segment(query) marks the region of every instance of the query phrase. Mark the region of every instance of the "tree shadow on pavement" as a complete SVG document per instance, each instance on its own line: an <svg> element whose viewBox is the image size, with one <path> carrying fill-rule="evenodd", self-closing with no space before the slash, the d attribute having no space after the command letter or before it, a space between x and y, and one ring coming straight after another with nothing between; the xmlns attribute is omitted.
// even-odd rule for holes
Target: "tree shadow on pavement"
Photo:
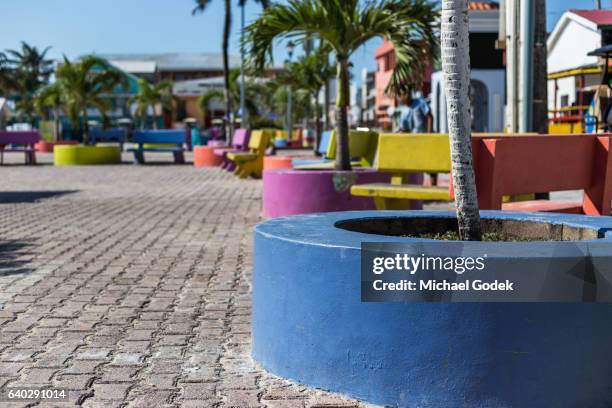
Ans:
<svg viewBox="0 0 612 408"><path fill-rule="evenodd" d="M47 190L43 191L4 191L0 192L0 204L8 204L31 203L39 202L41 200L78 192L79 190Z"/></svg>
<svg viewBox="0 0 612 408"><path fill-rule="evenodd" d="M11 240L0 240L0 278L6 276L28 273L34 270L30 267L26 267L31 261L31 257L32 253L27 249L33 244L26 242Z"/></svg>

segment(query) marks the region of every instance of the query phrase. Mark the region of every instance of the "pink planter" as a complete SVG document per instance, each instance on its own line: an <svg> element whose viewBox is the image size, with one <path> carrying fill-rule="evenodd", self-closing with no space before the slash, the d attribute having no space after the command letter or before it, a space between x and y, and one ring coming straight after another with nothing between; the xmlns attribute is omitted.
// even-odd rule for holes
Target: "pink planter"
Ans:
<svg viewBox="0 0 612 408"><path fill-rule="evenodd" d="M283 169L279 170L263 170L263 216L268 217L276 217L296 214L353 210L363 210L376 209L373 200L367 197L355 197L350 195L350 186L354 184L360 184L382 182L390 182L390 174L380 173L370 169L355 169L349 172L343 172L332 170L296 170Z"/></svg>
<svg viewBox="0 0 612 408"><path fill-rule="evenodd" d="M64 140L66 141L58 141L54 142L50 141L41 141L37 143L36 142L35 148L38 152L53 153L54 146L57 145L75 145L79 143L76 141L68 140Z"/></svg>

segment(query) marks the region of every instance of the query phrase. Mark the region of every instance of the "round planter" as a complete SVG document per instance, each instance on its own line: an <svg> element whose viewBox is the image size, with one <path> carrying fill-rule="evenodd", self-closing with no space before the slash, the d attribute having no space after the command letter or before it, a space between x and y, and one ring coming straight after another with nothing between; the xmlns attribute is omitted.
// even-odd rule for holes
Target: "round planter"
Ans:
<svg viewBox="0 0 612 408"><path fill-rule="evenodd" d="M54 164L57 166L84 165L118 164L121 163L121 151L119 146L95 146L73 145L62 145L54 147Z"/></svg>
<svg viewBox="0 0 612 408"><path fill-rule="evenodd" d="M67 141L41 141L37 143L36 142L35 148L38 152L51 153L53 153L54 149L54 146L63 145L75 145L79 142L70 140L65 140Z"/></svg>
<svg viewBox="0 0 612 408"><path fill-rule="evenodd" d="M214 146L198 146L194 147L193 154L193 163L195 167L217 167L221 165L223 158L214 154L214 150L219 147Z"/></svg>
<svg viewBox="0 0 612 408"><path fill-rule="evenodd" d="M321 212L375 209L372 198L351 196L350 191L351 185L356 184L383 182L390 182L390 175L369 169L356 169L346 172L331 170L295 170L284 169L280 170L264 170L263 175L263 216L268 217L275 217L298 214Z"/></svg>
<svg viewBox="0 0 612 408"><path fill-rule="evenodd" d="M292 163L293 157L287 156L264 156L264 170L283 169L292 169Z"/></svg>
<svg viewBox="0 0 612 408"><path fill-rule="evenodd" d="M359 232L354 230L394 233L394 227L408 221L428 228L437 222L451 223L454 213L423 211L364 212L313 214L270 220L256 226L253 281L253 357L266 369L273 373L307 385L345 394L368 402L392 406L429 408L448 407L606 407L612 399L612 306L603 303L361 303L360 298L361 241L396 242L425 241L419 239ZM604 235L603 241L612 241L612 218L553 214L482 211L483 221L497 225L503 221L511 229L529 220L537 232L552 231L565 237L593 238ZM507 251L502 243L488 243L488 256L534 258L544 256L531 242L519 242L520 251ZM577 259L569 270L554 270L561 275L586 273L589 266ZM554 242L545 242L552 259L569 256L554 250ZM587 248L594 241L577 241L576 245Z"/></svg>

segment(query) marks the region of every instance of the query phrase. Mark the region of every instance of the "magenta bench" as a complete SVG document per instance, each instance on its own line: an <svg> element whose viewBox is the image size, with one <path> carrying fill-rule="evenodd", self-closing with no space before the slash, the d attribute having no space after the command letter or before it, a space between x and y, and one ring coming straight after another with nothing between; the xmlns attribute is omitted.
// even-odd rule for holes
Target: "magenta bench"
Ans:
<svg viewBox="0 0 612 408"><path fill-rule="evenodd" d="M25 153L25 164L36 164L36 159L35 152L36 154L35 144L42 140L39 131L0 131L0 165L2 165L4 160L4 153Z"/></svg>
<svg viewBox="0 0 612 408"><path fill-rule="evenodd" d="M235 164L227 158L227 153L231 152L235 152L244 151L248 150L248 145L250 133L247 129L240 128L235 130L232 140L231 147L219 148L214 150L214 154L222 158L221 168L231 171L235 169Z"/></svg>

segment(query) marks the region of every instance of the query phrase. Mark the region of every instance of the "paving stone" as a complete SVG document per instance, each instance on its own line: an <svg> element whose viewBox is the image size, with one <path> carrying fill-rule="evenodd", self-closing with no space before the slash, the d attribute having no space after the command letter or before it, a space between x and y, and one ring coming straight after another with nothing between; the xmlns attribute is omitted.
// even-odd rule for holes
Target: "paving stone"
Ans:
<svg viewBox="0 0 612 408"><path fill-rule="evenodd" d="M42 383L72 389L70 401L51 406L118 407L240 407L297 408L365 405L277 378L255 367L250 356L251 316L250 271L252 259L251 226L260 221L262 181L241 180L220 169L197 169L188 165L158 166L157 161L171 161L171 154L151 155L152 166L132 166L130 155L124 155L125 164L113 166L87 166L64 168L50 166L52 155L38 154L39 166L4 165L2 190L30 193L49 192L56 195L31 202L0 204L0 238L21 249L11 252L7 261L28 272L0 275L0 387L10 384ZM20 162L12 154L5 162Z"/></svg>

